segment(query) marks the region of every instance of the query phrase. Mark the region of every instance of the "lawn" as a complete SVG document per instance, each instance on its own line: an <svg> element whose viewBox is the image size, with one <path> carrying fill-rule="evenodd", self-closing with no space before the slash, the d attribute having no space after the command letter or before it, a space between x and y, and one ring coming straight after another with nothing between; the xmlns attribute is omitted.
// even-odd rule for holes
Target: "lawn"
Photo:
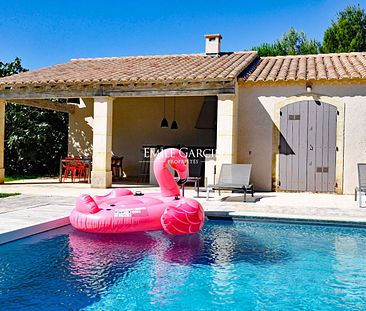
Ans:
<svg viewBox="0 0 366 311"><path fill-rule="evenodd" d="M35 179L45 177L51 178L49 177L56 177L54 176L46 175L42 174L38 174L40 175L29 175L23 176L25 175L20 175L6 176L5 178L5 182L9 182L14 181L28 179Z"/></svg>
<svg viewBox="0 0 366 311"><path fill-rule="evenodd" d="M14 196L21 194L19 193L0 193L0 198L4 198Z"/></svg>

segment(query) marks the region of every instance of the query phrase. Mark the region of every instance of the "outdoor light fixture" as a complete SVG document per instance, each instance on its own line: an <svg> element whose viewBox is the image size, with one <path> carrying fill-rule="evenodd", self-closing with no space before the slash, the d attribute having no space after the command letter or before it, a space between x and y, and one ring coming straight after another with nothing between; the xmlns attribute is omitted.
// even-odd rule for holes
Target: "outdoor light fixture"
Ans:
<svg viewBox="0 0 366 311"><path fill-rule="evenodd" d="M165 96L164 98L164 116L161 122L161 128L169 128L169 126L168 122L166 118L166 109Z"/></svg>
<svg viewBox="0 0 366 311"><path fill-rule="evenodd" d="M176 121L176 100L174 96L174 117L171 127L172 130L176 130L178 129L178 125Z"/></svg>
<svg viewBox="0 0 366 311"><path fill-rule="evenodd" d="M306 90L309 94L310 93L312 92L312 86L310 85L306 85Z"/></svg>
<svg viewBox="0 0 366 311"><path fill-rule="evenodd" d="M172 122L171 129L173 130L177 130L178 128L177 122L175 120Z"/></svg>
<svg viewBox="0 0 366 311"><path fill-rule="evenodd" d="M68 103L77 104L79 105L80 103L80 98L68 98L67 101Z"/></svg>

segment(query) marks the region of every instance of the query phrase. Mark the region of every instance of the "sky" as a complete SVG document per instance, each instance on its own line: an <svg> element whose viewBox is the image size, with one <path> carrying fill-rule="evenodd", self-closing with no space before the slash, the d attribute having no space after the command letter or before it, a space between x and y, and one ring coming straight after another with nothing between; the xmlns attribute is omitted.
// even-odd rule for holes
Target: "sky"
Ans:
<svg viewBox="0 0 366 311"><path fill-rule="evenodd" d="M21 57L24 68L33 69L65 62L73 58L94 57L204 53L204 34L219 33L223 36L222 51L234 51L247 50L264 42L273 42L291 27L305 31L308 37L322 41L324 32L335 18L337 13L348 5L357 4L366 9L366 0L351 1L331 0L284 1L278 0L260 1L232 0L228 1L172 0L136 1L54 0L0 0L0 62L10 62L16 57Z"/></svg>

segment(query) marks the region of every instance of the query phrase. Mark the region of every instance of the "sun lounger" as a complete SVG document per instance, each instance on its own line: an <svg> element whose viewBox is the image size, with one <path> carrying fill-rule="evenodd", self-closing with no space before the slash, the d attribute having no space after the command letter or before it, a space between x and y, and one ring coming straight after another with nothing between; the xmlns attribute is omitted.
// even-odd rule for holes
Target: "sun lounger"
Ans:
<svg viewBox="0 0 366 311"><path fill-rule="evenodd" d="M219 195L221 190L239 190L244 192L244 202L246 202L246 194L251 193L254 197L254 189L252 184L250 184L250 177L252 164L222 164L218 183L213 185L208 185L206 189L207 197L207 201L209 197L209 192L212 190L219 190Z"/></svg>
<svg viewBox="0 0 366 311"><path fill-rule="evenodd" d="M362 195L366 195L366 163L358 163L358 187L355 188L355 202L357 199L357 195L358 193L359 201L359 206L362 207Z"/></svg>

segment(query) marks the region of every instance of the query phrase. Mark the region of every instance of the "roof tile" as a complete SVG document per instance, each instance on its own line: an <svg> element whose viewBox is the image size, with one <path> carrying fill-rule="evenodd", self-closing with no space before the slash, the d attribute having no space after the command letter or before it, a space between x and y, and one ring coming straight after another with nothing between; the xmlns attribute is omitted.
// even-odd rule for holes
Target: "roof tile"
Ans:
<svg viewBox="0 0 366 311"><path fill-rule="evenodd" d="M282 64L282 70L279 70L277 77L277 79L281 81L285 80L289 70L290 70L291 59L289 58L285 58Z"/></svg>
<svg viewBox="0 0 366 311"><path fill-rule="evenodd" d="M252 72L242 79L246 81L257 82L262 81L266 82L287 81L327 80L334 79L351 79L366 78L366 52L353 52L351 53L328 54L310 55L299 55L268 57L263 57L257 66Z"/></svg>
<svg viewBox="0 0 366 311"><path fill-rule="evenodd" d="M338 75L336 72L333 61L331 57L324 57L324 64L327 75L327 79L338 79L339 76Z"/></svg>
<svg viewBox="0 0 366 311"><path fill-rule="evenodd" d="M299 58L287 58L290 59L291 63L288 71L282 70L281 71L280 76L281 74L286 77L287 75L287 79L285 77L285 80L295 80L296 79L299 63Z"/></svg>
<svg viewBox="0 0 366 311"><path fill-rule="evenodd" d="M108 58L82 59L72 60L66 63L2 78L0 78L0 84L11 85L47 84L118 83L160 82L164 83L190 81L226 81L235 79L244 71L243 80L252 82L265 81L273 82L282 81L295 81L366 78L366 52L331 54L284 56L258 58L257 53L250 51L248 52L224 53L214 56L208 56L201 54L181 55L143 56Z"/></svg>
<svg viewBox="0 0 366 311"><path fill-rule="evenodd" d="M85 59L75 59L63 64L53 66L6 77L0 79L0 84L14 85L15 84L24 84L71 83L103 83L154 82L170 82L187 81L191 80L196 81L222 81L233 80L251 64L258 57L256 52L250 51L248 52L224 53L214 56L207 56L203 54L179 55L145 56Z"/></svg>

